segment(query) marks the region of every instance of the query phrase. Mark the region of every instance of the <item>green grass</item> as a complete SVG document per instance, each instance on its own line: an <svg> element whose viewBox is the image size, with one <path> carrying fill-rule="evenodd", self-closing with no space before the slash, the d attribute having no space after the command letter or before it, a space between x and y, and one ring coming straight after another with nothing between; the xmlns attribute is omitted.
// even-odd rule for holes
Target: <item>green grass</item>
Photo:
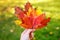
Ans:
<svg viewBox="0 0 60 40"><path fill-rule="evenodd" d="M59 17L60 13L60 7L59 3L60 5L60 0L53 0L55 1L45 3L41 2L43 3L39 3L33 4L33 6L38 7L40 7L42 11L47 12L49 12L51 15L50 14L51 20L47 26L41 29L39 29L34 32L35 38L33 39L38 40L60 40L60 15ZM0 10L1 14L0 17L0 40L19 40L20 38L20 36L24 29L14 23L14 20L18 19L14 16L15 15L11 13L6 10L7 11L4 10L3 12L3 9L9 6L6 4L4 5L0 5ZM8 5L11 5L8 7L12 7L16 5L13 3ZM15 4L19 6L22 4ZM12 15L12 17L8 16L11 15ZM7 17L6 15L7 13ZM48 16L48 15L47 14L47 16ZM12 31L11 32L11 30L12 30ZM51 32L53 33L50 33Z"/></svg>

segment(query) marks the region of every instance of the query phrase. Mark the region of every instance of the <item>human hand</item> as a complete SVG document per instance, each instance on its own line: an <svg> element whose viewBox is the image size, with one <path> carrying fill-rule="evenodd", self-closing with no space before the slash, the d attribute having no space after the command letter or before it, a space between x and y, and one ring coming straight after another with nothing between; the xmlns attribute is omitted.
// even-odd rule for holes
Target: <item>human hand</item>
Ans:
<svg viewBox="0 0 60 40"><path fill-rule="evenodd" d="M26 29L22 32L20 40L30 40L35 36L33 34L34 30L35 29Z"/></svg>

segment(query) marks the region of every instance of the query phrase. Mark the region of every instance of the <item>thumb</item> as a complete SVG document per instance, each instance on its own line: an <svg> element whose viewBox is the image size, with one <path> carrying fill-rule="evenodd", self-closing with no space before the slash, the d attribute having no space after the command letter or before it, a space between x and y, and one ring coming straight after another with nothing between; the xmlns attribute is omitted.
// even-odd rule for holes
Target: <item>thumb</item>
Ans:
<svg viewBox="0 0 60 40"><path fill-rule="evenodd" d="M28 34L34 30L30 29L27 29L26 33L28 33Z"/></svg>

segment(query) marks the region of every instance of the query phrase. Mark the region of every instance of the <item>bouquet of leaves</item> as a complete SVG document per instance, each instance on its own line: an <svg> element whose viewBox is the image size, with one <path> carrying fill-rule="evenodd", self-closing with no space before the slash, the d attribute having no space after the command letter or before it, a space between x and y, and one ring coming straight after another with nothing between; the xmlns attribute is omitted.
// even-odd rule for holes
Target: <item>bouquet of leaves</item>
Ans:
<svg viewBox="0 0 60 40"><path fill-rule="evenodd" d="M29 36L30 40L34 40L33 39L32 35L33 37L32 33L35 31L33 30L39 29L45 27L50 20L50 17L47 18L45 14L46 13L43 13L40 9L40 11L36 9L38 8L33 8L31 4L28 2L27 2L23 11L20 7L15 7L15 14L17 17L21 22L20 26L26 29L32 29L32 30L29 34Z"/></svg>

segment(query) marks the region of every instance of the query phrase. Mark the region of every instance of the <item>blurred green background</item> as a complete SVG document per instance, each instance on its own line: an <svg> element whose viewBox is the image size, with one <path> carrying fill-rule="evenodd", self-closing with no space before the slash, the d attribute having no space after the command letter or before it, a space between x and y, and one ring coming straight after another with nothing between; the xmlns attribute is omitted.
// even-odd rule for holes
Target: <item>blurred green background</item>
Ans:
<svg viewBox="0 0 60 40"><path fill-rule="evenodd" d="M20 38L20 36L24 29L22 28L18 25L16 25L15 20L17 20L16 16L14 14L14 7L16 6L20 6L18 7L24 8L25 3L28 1L30 1L33 6L33 7L37 7L37 8L42 10L42 11L46 13L46 17L47 16L51 17L51 20L47 26L41 29L36 30L34 33L35 37L34 40L60 40L60 0L0 0L0 40L19 40Z"/></svg>

